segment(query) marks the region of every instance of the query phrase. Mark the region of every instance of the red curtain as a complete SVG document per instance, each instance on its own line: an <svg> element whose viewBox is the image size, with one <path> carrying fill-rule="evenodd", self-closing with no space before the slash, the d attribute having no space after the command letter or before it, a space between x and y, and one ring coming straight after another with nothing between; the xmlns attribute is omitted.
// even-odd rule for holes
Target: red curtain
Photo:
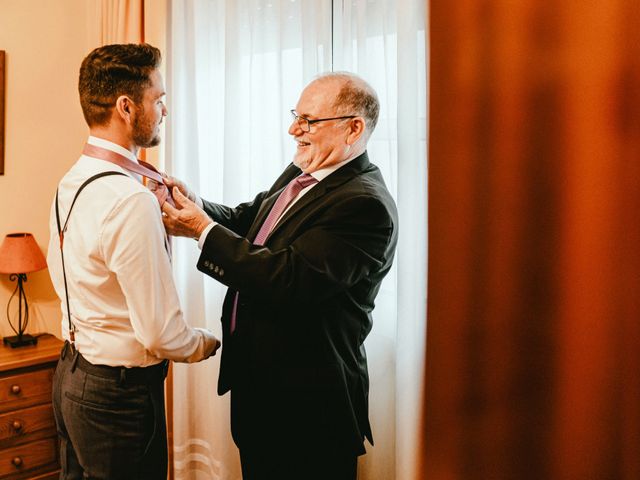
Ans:
<svg viewBox="0 0 640 480"><path fill-rule="evenodd" d="M640 168L640 6L636 0L581 1L539 0L431 1L430 20L429 273L424 477L430 480L561 479L640 479Z"/></svg>

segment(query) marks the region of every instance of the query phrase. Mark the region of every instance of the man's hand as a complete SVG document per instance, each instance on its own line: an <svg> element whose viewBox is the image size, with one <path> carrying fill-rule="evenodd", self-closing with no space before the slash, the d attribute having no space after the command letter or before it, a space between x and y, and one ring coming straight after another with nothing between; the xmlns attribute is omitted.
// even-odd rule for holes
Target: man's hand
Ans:
<svg viewBox="0 0 640 480"><path fill-rule="evenodd" d="M164 174L163 175L163 181L170 191L172 191L174 187L177 187L183 195L193 202L196 202L197 197L195 193L189 189L187 185L182 181L174 177Z"/></svg>
<svg viewBox="0 0 640 480"><path fill-rule="evenodd" d="M174 186L172 192L176 207L171 206L167 201L162 205L163 220L167 233L174 236L180 236L198 239L204 230L212 221L204 211L192 201L183 195L177 186Z"/></svg>
<svg viewBox="0 0 640 480"><path fill-rule="evenodd" d="M221 344L220 340L216 339L215 342L213 349L210 354L209 357L212 356L214 356L219 348L220 348Z"/></svg>
<svg viewBox="0 0 640 480"><path fill-rule="evenodd" d="M205 351L205 359L214 356L219 348L220 348L221 344L220 340L215 337L210 331L207 331L205 343L206 344Z"/></svg>

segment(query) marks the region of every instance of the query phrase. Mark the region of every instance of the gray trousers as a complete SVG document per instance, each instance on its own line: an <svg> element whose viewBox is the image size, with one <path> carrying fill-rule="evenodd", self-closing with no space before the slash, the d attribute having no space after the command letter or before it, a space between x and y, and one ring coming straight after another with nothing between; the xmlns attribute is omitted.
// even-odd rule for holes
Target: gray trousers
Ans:
<svg viewBox="0 0 640 480"><path fill-rule="evenodd" d="M166 362L146 368L111 367L91 364L65 342L53 379L53 407L60 442L61 480L167 480L167 441L163 385L166 374Z"/></svg>

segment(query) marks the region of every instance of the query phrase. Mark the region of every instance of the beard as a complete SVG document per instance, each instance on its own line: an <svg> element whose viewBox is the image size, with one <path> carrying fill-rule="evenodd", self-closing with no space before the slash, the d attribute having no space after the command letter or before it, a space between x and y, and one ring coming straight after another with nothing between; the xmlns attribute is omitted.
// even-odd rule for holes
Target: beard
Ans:
<svg viewBox="0 0 640 480"><path fill-rule="evenodd" d="M140 113L140 115L136 116L133 122L133 127L132 138L137 147L146 148L157 146L161 141L159 134L155 134L155 128L143 108Z"/></svg>
<svg viewBox="0 0 640 480"><path fill-rule="evenodd" d="M310 163L309 159L301 159L296 155L294 155L293 161L294 165L302 170L303 170L308 167Z"/></svg>

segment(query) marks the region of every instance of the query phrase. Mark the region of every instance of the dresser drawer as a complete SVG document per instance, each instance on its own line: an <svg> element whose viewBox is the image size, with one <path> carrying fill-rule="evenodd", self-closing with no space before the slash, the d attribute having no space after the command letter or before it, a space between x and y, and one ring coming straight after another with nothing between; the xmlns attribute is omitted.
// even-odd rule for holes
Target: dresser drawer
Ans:
<svg viewBox="0 0 640 480"><path fill-rule="evenodd" d="M12 439L16 439L47 430L51 433L55 433L55 423L51 404L45 404L37 406L14 411L0 415L0 446L5 440Z"/></svg>
<svg viewBox="0 0 640 480"><path fill-rule="evenodd" d="M26 480L58 480L60 475L60 471L56 469L56 471L51 472L35 476L31 476Z"/></svg>
<svg viewBox="0 0 640 480"><path fill-rule="evenodd" d="M23 408L33 405L51 402L52 386L52 379L54 371L53 367L9 376L0 379L0 412Z"/></svg>
<svg viewBox="0 0 640 480"><path fill-rule="evenodd" d="M58 456L57 447L57 438L50 438L6 449L0 450L0 478L13 478L21 473L49 464L56 465Z"/></svg>

